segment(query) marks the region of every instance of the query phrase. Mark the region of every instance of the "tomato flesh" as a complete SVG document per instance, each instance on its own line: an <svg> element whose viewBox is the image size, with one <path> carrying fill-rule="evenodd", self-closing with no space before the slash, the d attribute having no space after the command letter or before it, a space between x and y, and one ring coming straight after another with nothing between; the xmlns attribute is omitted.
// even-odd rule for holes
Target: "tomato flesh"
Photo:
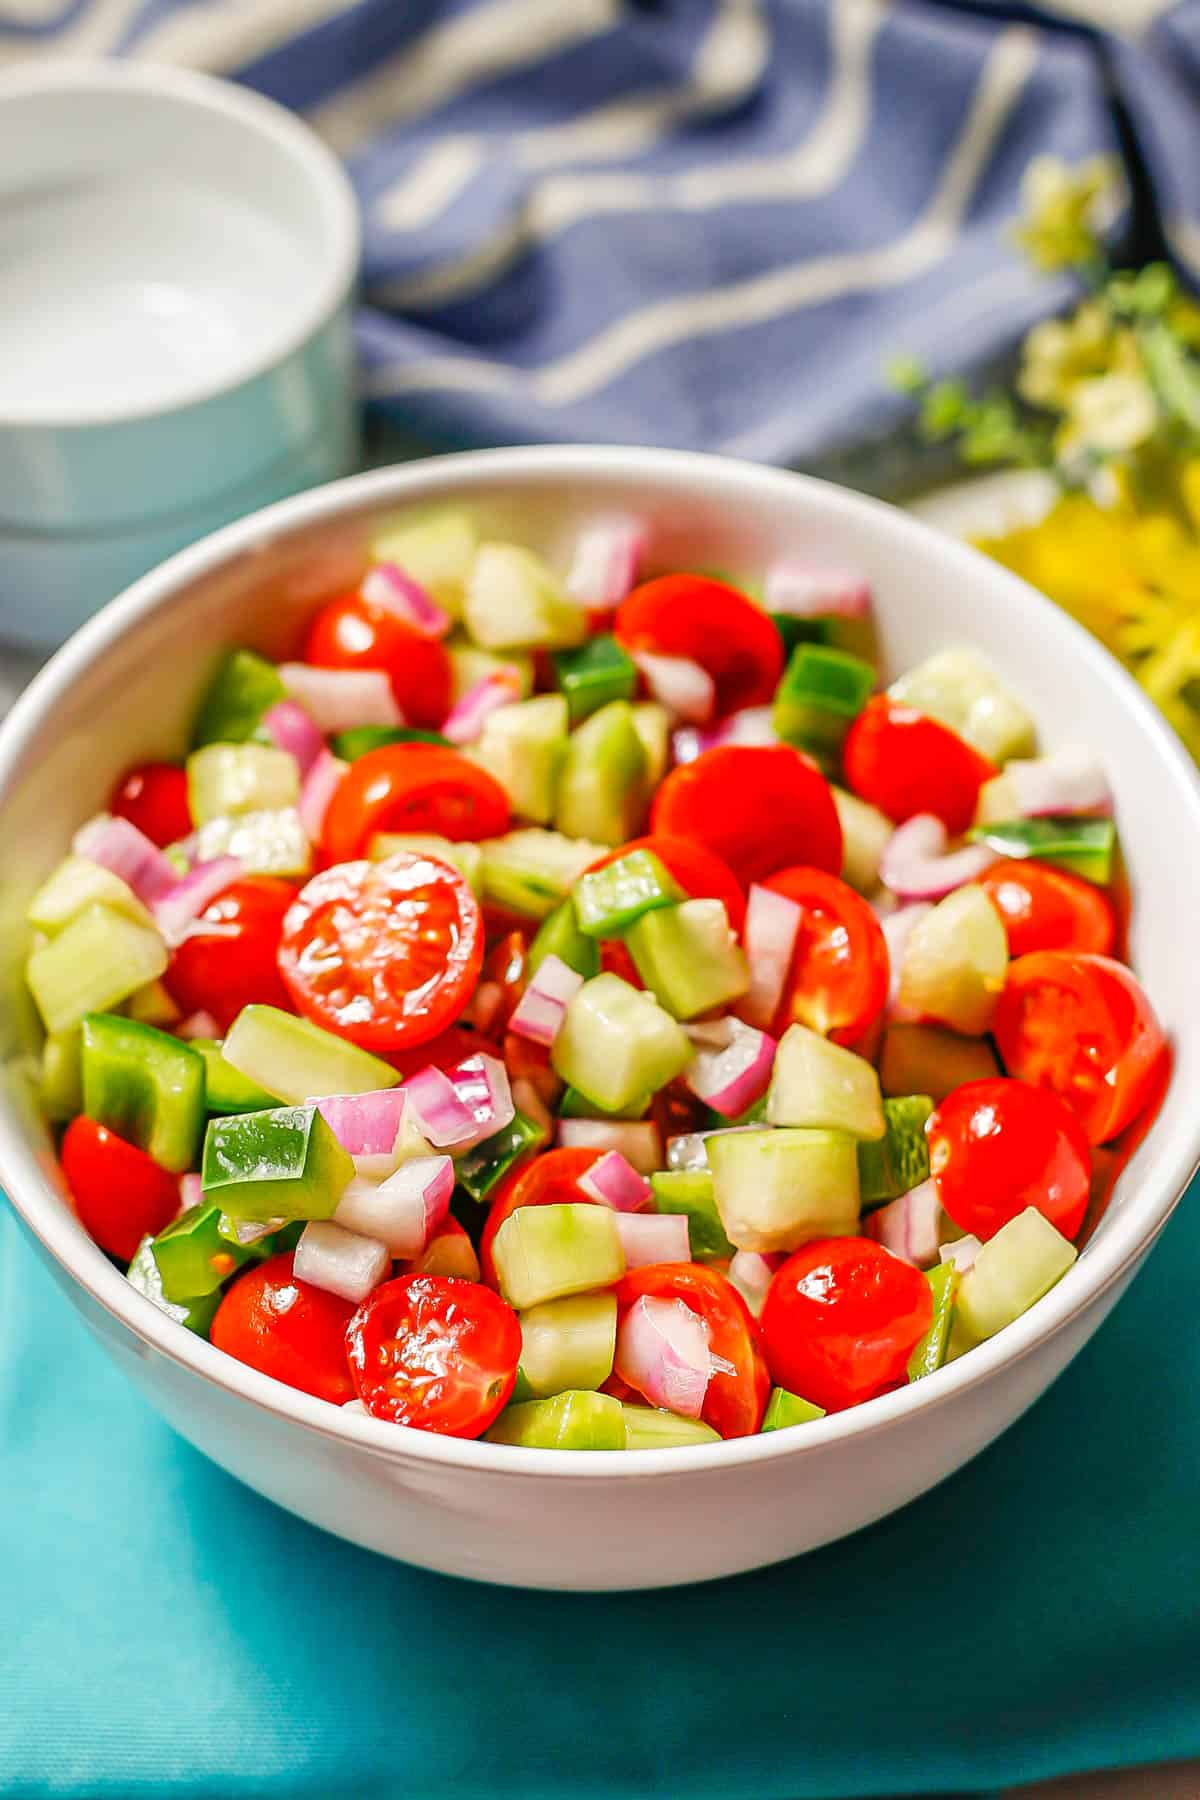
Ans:
<svg viewBox="0 0 1200 1800"><path fill-rule="evenodd" d="M772 1382L761 1347L758 1328L739 1292L717 1270L694 1263L653 1264L627 1272L616 1289L619 1320L640 1296L681 1300L708 1323L710 1352L734 1365L734 1374L718 1370L711 1375L700 1417L724 1438L752 1435L759 1430Z"/></svg>
<svg viewBox="0 0 1200 1800"><path fill-rule="evenodd" d="M1106 955L1112 950L1117 933L1113 906L1103 890L1073 874L1033 860L1003 860L979 877L979 883L994 904L1005 926L1010 956L1019 957L1041 950L1078 950Z"/></svg>
<svg viewBox="0 0 1200 1800"><path fill-rule="evenodd" d="M157 1235L180 1211L179 1181L140 1149L83 1114L71 1121L63 1137L60 1156L62 1171L81 1223L103 1251L127 1263L132 1260L143 1237Z"/></svg>
<svg viewBox="0 0 1200 1800"><path fill-rule="evenodd" d="M840 878L818 869L799 867L781 870L768 878L764 885L794 901L801 908L802 918L788 983L776 1024L776 1036L796 1021L831 1038L836 1044L855 1045L880 1015L888 994L889 964L887 946L878 920L866 902Z"/></svg>
<svg viewBox="0 0 1200 1800"><path fill-rule="evenodd" d="M516 1314L494 1291L481 1285L445 1275L406 1275L380 1285L361 1305L347 1328L346 1343L359 1399L373 1416L439 1434L476 1438L494 1421L512 1393L522 1346L521 1329Z"/></svg>
<svg viewBox="0 0 1200 1800"><path fill-rule="evenodd" d="M355 1310L353 1304L328 1291L294 1278L292 1253L278 1255L241 1273L226 1293L212 1322L211 1341L215 1346L263 1374L338 1406L356 1397L346 1346L346 1331Z"/></svg>
<svg viewBox="0 0 1200 1800"><path fill-rule="evenodd" d="M1068 1239L1076 1237L1087 1209L1091 1177L1091 1159L1087 1139L1073 1111L1053 1093L1019 1080L998 1078L967 1083L954 1090L936 1110L926 1125L931 1169L941 1205L960 1229L985 1241L1029 1206L1035 1208Z"/></svg>
<svg viewBox="0 0 1200 1800"><path fill-rule="evenodd" d="M249 876L234 882L201 913L198 926L212 926L212 931L198 930L175 949L165 979L169 992L185 1013L208 1011L224 1033L245 1005L257 1002L291 1010L290 998L278 972L277 956L284 917L298 892L293 884L273 877Z"/></svg>
<svg viewBox="0 0 1200 1800"><path fill-rule="evenodd" d="M651 823L654 836L681 837L703 845L723 861L743 888L781 869L801 862L836 874L842 865L842 833L829 784L813 762L791 746L723 745L706 751L692 761L673 770L661 784L652 806Z"/></svg>
<svg viewBox="0 0 1200 1800"><path fill-rule="evenodd" d="M492 1252L492 1244L501 1225L517 1208L540 1205L593 1203L591 1197L578 1186L579 1179L601 1157L602 1151L585 1148L556 1148L522 1161L501 1181L492 1200L479 1242L479 1258L483 1279L489 1286L498 1287L498 1282Z"/></svg>
<svg viewBox="0 0 1200 1800"><path fill-rule="evenodd" d="M844 747L843 764L846 782L853 792L899 824L918 813L931 813L940 819L951 834L965 833L974 816L980 787L997 773L995 766L946 726L881 694L870 700L852 726Z"/></svg>
<svg viewBox="0 0 1200 1800"><path fill-rule="evenodd" d="M185 769L162 761L137 765L129 770L116 787L110 799L110 812L131 822L158 846L162 847L186 838L193 828Z"/></svg>
<svg viewBox="0 0 1200 1800"><path fill-rule="evenodd" d="M732 930L740 934L745 919L746 901L742 889L728 866L713 852L700 843L683 838L662 835L641 837L611 851L591 864L588 872L601 869L621 857L643 850L655 855L689 898L714 898L723 901Z"/></svg>
<svg viewBox="0 0 1200 1800"><path fill-rule="evenodd" d="M769 1287L761 1322L773 1382L830 1412L844 1410L906 1383L908 1358L932 1322L932 1292L922 1272L866 1238L848 1237L812 1241L793 1253L776 1273Z"/></svg>
<svg viewBox="0 0 1200 1800"><path fill-rule="evenodd" d="M433 729L442 723L450 707L452 669L448 653L440 639L424 636L391 611L367 601L358 593L348 593L326 603L314 617L306 641L304 659L314 666L339 670L382 670L387 674L398 706L408 724Z"/></svg>
<svg viewBox="0 0 1200 1800"><path fill-rule="evenodd" d="M435 745L408 742L382 746L359 757L347 770L330 800L323 825L324 848L331 863L345 862L363 855L375 833L437 835L452 841L478 841L505 834L510 824L510 805L504 789L482 768L454 750Z"/></svg>
<svg viewBox="0 0 1200 1800"><path fill-rule="evenodd" d="M618 607L614 627L616 638L626 649L689 659L704 668L713 679L720 714L770 702L783 673L783 643L770 617L738 590L712 578L675 573L637 586Z"/></svg>

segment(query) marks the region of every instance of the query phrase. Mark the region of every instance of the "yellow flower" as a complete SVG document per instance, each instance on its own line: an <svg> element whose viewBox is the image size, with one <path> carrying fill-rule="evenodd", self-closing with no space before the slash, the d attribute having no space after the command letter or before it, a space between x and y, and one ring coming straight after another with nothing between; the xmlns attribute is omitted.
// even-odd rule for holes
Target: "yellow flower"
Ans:
<svg viewBox="0 0 1200 1800"><path fill-rule="evenodd" d="M1116 157L1096 155L1073 168L1057 157L1042 155L1030 160L1021 183L1025 217L1014 233L1016 241L1035 266L1049 272L1089 262L1095 256L1100 234L1115 215L1121 195L1120 167Z"/></svg>
<svg viewBox="0 0 1200 1800"><path fill-rule="evenodd" d="M1115 327L1106 308L1091 299L1082 303L1068 319L1048 319L1031 328L1022 346L1022 362L1017 381L1018 392L1030 404L1054 411L1065 411L1079 382L1120 370L1134 372L1140 367L1132 334L1124 327Z"/></svg>
<svg viewBox="0 0 1200 1800"><path fill-rule="evenodd" d="M1141 373L1116 372L1077 383L1070 395L1066 418L1055 440L1056 453L1065 463L1088 451L1106 455L1129 452L1152 436L1157 422L1157 406L1153 392Z"/></svg>

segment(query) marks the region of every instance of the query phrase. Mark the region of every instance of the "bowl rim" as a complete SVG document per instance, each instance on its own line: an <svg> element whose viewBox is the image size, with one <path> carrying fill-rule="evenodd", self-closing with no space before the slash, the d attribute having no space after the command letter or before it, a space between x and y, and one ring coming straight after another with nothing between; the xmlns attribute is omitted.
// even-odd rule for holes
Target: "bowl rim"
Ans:
<svg viewBox="0 0 1200 1800"><path fill-rule="evenodd" d="M1142 1191L1045 1297L1003 1332L919 1382L806 1425L804 1432L780 1432L620 1456L600 1451L564 1453L441 1436L338 1409L250 1369L169 1318L129 1284L73 1219L23 1139L14 1108L6 1095L0 1101L0 1177L13 1208L47 1253L106 1312L166 1359L276 1418L393 1463L428 1463L500 1475L589 1481L672 1478L819 1452L826 1445L866 1437L954 1400L1047 1342L1120 1280L1150 1248L1200 1163L1200 1114L1188 1130L1185 1114L1154 1192ZM17 782L31 743L50 726L63 695L107 649L146 617L186 605L189 584L237 558L254 544L385 504L450 498L457 478L501 486L609 476L614 483L721 480L735 501L739 489L785 503L803 489L848 522L864 516L898 544L930 547L967 581L990 581L1090 668L1154 741L1165 775L1200 834L1200 778L1174 733L1127 672L1079 625L1012 573L893 506L817 478L703 453L608 446L547 446L456 453L358 474L287 499L222 529L160 565L93 616L44 666L0 726L0 806Z"/></svg>
<svg viewBox="0 0 1200 1800"><path fill-rule="evenodd" d="M32 63L0 71L0 117L7 102L54 93L152 96L236 122L270 141L291 158L322 210L328 250L315 271L309 299L268 347L233 363L218 377L201 377L164 400L126 406L116 403L93 409L7 413L0 405L0 431L14 433L48 430L68 431L132 425L183 413L239 389L281 365L311 340L333 317L356 288L363 238L355 191L340 160L299 116L254 90L211 74L160 64L80 59Z"/></svg>

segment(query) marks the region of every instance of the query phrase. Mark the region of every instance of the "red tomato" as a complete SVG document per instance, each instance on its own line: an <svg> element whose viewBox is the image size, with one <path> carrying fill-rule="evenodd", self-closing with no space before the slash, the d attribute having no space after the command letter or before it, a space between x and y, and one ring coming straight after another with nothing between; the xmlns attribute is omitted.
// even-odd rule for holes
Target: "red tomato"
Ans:
<svg viewBox="0 0 1200 1800"><path fill-rule="evenodd" d="M481 1279L479 1262L469 1235L460 1223L451 1217L447 1219L432 1238L421 1256L403 1265L400 1272L406 1274L426 1274L459 1278L477 1284Z"/></svg>
<svg viewBox="0 0 1200 1800"><path fill-rule="evenodd" d="M178 1179L161 1168L149 1155L86 1116L79 1115L70 1123L63 1137L60 1156L63 1173L81 1223L103 1251L127 1263L131 1261L143 1237L157 1235L177 1214L181 1203Z"/></svg>
<svg viewBox="0 0 1200 1800"><path fill-rule="evenodd" d="M196 932L174 951L165 979L172 996L185 1013L206 1010L214 1016L224 1033L245 1004L266 1003L291 1011L291 1004L276 964L283 919L298 891L292 883L266 876L248 876L233 883L200 914L200 923L213 925L213 932Z"/></svg>
<svg viewBox="0 0 1200 1800"><path fill-rule="evenodd" d="M769 617L742 593L720 581L690 574L674 574L648 581L635 588L616 610L615 635L625 648L690 659L705 668L715 681L718 712L725 713L771 701L783 673L783 642Z"/></svg>
<svg viewBox="0 0 1200 1800"><path fill-rule="evenodd" d="M421 743L397 743L371 750L353 762L332 796L324 819L323 843L331 863L347 862L363 854L372 835L379 832L439 835L452 841L480 840L505 834L510 824L510 805L504 789L483 769L453 749Z"/></svg>
<svg viewBox="0 0 1200 1800"><path fill-rule="evenodd" d="M212 1323L211 1342L229 1355L287 1385L339 1406L356 1397L346 1347L346 1331L355 1311L354 1304L326 1290L294 1278L292 1253L278 1255L242 1273L225 1294Z"/></svg>
<svg viewBox="0 0 1200 1800"><path fill-rule="evenodd" d="M1065 1102L1046 1089L1033 1087L1024 1081L998 1078L969 1082L955 1089L934 1112L927 1125L931 1169L941 1204L960 1229L987 1241L1005 1224L1032 1205L1068 1239L1076 1236L1087 1208L1091 1176L1089 1145L1080 1123Z"/></svg>
<svg viewBox="0 0 1200 1800"><path fill-rule="evenodd" d="M725 1439L757 1433L772 1386L757 1327L740 1293L716 1270L695 1263L653 1264L627 1272L617 1287L618 1319L642 1296L680 1300L705 1319L709 1327L709 1351L733 1364L736 1373L715 1372L709 1380L701 1417Z"/></svg>
<svg viewBox="0 0 1200 1800"><path fill-rule="evenodd" d="M777 1024L778 1034L797 1021L845 1046L856 1043L881 1013L888 994L889 962L887 946L878 920L866 902L840 878L817 869L801 867L780 870L763 885L788 897L801 907L803 915L788 985Z"/></svg>
<svg viewBox="0 0 1200 1800"><path fill-rule="evenodd" d="M1106 956L1070 951L1044 951L1020 957L1010 964L991 1030L1008 1074L1059 1094L1078 1116L1091 1145L1109 1142L1142 1110L1151 1097L1168 1046L1145 991L1126 967Z"/></svg>
<svg viewBox="0 0 1200 1800"><path fill-rule="evenodd" d="M605 939L600 942L600 960L602 972L613 973L635 988L643 988L644 984L633 962L632 956L622 941L618 939Z"/></svg>
<svg viewBox="0 0 1200 1800"><path fill-rule="evenodd" d="M161 762L149 762L130 769L114 790L110 802L110 813L126 818L156 844L162 847L187 837L193 829L185 770L177 765Z"/></svg>
<svg viewBox="0 0 1200 1800"><path fill-rule="evenodd" d="M408 724L433 729L441 724L450 708L452 673L448 654L441 640L425 637L388 609L366 602L359 593L349 593L325 604L312 620L305 645L304 660L319 667L342 670L382 670L387 673L397 702Z"/></svg>
<svg viewBox="0 0 1200 1800"><path fill-rule="evenodd" d="M908 1358L932 1322L932 1292L921 1271L866 1238L848 1237L815 1240L795 1251L775 1274L768 1291L761 1322L772 1379L777 1384L830 1412L846 1409L906 1383Z"/></svg>
<svg viewBox="0 0 1200 1800"><path fill-rule="evenodd" d="M783 867L801 862L836 873L841 867L842 833L829 785L815 764L796 749L785 745L763 747L727 745L705 751L693 761L673 770L657 789L650 821L655 836L681 837L701 843L721 858L744 888Z"/></svg>
<svg viewBox="0 0 1200 1800"><path fill-rule="evenodd" d="M495 1191L479 1242L479 1256L483 1279L491 1286L498 1286L491 1247L499 1228L512 1213L520 1207L561 1203L570 1204L591 1203L591 1197L578 1187L578 1179L600 1158L601 1150L582 1148L558 1148L537 1155L520 1163L504 1177Z"/></svg>
<svg viewBox="0 0 1200 1800"><path fill-rule="evenodd" d="M464 1010L483 963L483 932L479 907L466 881L447 865L417 855L401 854L380 863L346 862L320 872L301 891L285 917L278 958L280 973L298 1009L315 1023L369 1050L393 1051L436 1038Z"/></svg>
<svg viewBox="0 0 1200 1800"><path fill-rule="evenodd" d="M502 1038L507 1030L509 1021L527 985L528 937L524 929L514 929L507 933L488 951L479 985L472 999L468 1016L474 1028L492 1038Z"/></svg>
<svg viewBox="0 0 1200 1800"><path fill-rule="evenodd" d="M1073 874L1036 861L1004 859L979 878L979 884L992 900L1005 925L1010 956L1017 957L1041 950L1078 950L1108 955L1114 946L1116 927L1113 907L1103 890Z"/></svg>
<svg viewBox="0 0 1200 1800"><path fill-rule="evenodd" d="M481 1052L494 1053L494 1045L480 1034L453 1024L435 1037L411 1047L387 1053L385 1058L405 1079L429 1066L448 1072L468 1058Z"/></svg>
<svg viewBox="0 0 1200 1800"><path fill-rule="evenodd" d="M851 727L842 753L846 783L858 795L899 824L918 813L933 813L953 835L965 832L974 817L980 786L996 774L996 767L946 726L881 694L871 699Z"/></svg>
<svg viewBox="0 0 1200 1800"><path fill-rule="evenodd" d="M347 1329L346 1343L359 1398L373 1416L440 1434L470 1438L479 1437L498 1416L513 1390L522 1346L521 1328L515 1312L496 1294L480 1284L437 1275L406 1275L374 1289L358 1310Z"/></svg>
<svg viewBox="0 0 1200 1800"><path fill-rule="evenodd" d="M714 898L723 901L732 928L739 934L744 922L746 903L744 894L732 872L720 858L702 844L682 837L647 836L632 841L608 852L589 866L589 871L601 869L619 858L636 851L643 850L653 853L690 898Z"/></svg>

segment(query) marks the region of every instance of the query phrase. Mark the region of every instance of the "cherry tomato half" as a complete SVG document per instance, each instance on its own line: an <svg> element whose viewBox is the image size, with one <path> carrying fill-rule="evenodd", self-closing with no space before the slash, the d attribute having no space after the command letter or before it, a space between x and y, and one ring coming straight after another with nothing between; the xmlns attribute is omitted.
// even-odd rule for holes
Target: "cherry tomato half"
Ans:
<svg viewBox="0 0 1200 1800"><path fill-rule="evenodd" d="M457 1025L452 1025L435 1037L408 1048L386 1053L385 1059L406 1079L429 1066L448 1072L470 1057L483 1052L494 1053L494 1044L480 1034Z"/></svg>
<svg viewBox="0 0 1200 1800"><path fill-rule="evenodd" d="M745 896L731 870L717 855L702 844L685 838L660 835L639 838L608 852L590 865L588 872L601 869L621 857L642 850L653 853L690 898L714 898L723 901L732 930L740 934L746 911Z"/></svg>
<svg viewBox="0 0 1200 1800"><path fill-rule="evenodd" d="M960 1229L986 1241L1002 1226L1032 1205L1067 1238L1074 1238L1082 1223L1089 1197L1091 1163L1088 1142L1076 1115L1057 1095L1019 1080L996 1078L966 1083L953 1091L934 1112L927 1125L931 1169L941 1205Z"/></svg>
<svg viewBox="0 0 1200 1800"><path fill-rule="evenodd" d="M348 862L323 870L303 888L285 917L279 949L279 972L298 1009L312 1021L368 1050L393 1051L436 1038L463 1011L480 972L484 941L479 906L463 876L438 860L401 852L381 863Z"/></svg>
<svg viewBox="0 0 1200 1800"><path fill-rule="evenodd" d="M178 1214L180 1203L179 1181L140 1149L83 1114L69 1124L61 1144L61 1167L81 1223L103 1251L127 1263L132 1260L143 1237L157 1235Z"/></svg>
<svg viewBox="0 0 1200 1800"><path fill-rule="evenodd" d="M501 1225L518 1208L538 1205L591 1203L591 1197L578 1186L578 1181L602 1155L601 1150L584 1148L557 1148L523 1160L501 1181L492 1200L479 1242L479 1258L484 1281L495 1288L498 1284L491 1246Z"/></svg>
<svg viewBox="0 0 1200 1800"><path fill-rule="evenodd" d="M654 836L681 837L700 843L720 858L744 887L780 869L800 862L836 873L842 865L842 832L829 785L815 764L792 746L724 745L706 751L691 762L673 770L660 785L652 807L651 823Z"/></svg>
<svg viewBox="0 0 1200 1800"><path fill-rule="evenodd" d="M428 1274L401 1276L374 1289L354 1315L345 1337L358 1397L373 1416L444 1435L471 1438L480 1436L499 1414L513 1390L522 1346L521 1328L515 1312L490 1288L456 1278Z"/></svg>
<svg viewBox="0 0 1200 1800"><path fill-rule="evenodd" d="M115 788L110 801L110 812L132 823L157 845L162 847L187 837L193 828L185 769L176 765L162 762L149 762L130 769Z"/></svg>
<svg viewBox="0 0 1200 1800"><path fill-rule="evenodd" d="M918 813L931 813L940 818L951 834L965 833L974 816L980 787L997 773L995 766L944 725L881 694L870 700L851 728L844 747L843 764L846 782L853 792L899 824Z"/></svg>
<svg viewBox="0 0 1200 1800"><path fill-rule="evenodd" d="M268 876L248 876L233 883L202 912L197 925L212 925L212 932L199 930L175 949L164 981L183 1012L209 1011L222 1032L226 1031L245 1004L265 1003L291 1011L291 1003L278 971L277 956L284 916L298 892L293 884Z"/></svg>
<svg viewBox="0 0 1200 1800"><path fill-rule="evenodd" d="M359 593L348 593L326 603L312 620L305 645L304 660L319 667L342 670L383 670L388 675L396 701L408 724L433 729L441 724L450 708L452 672L448 653L440 640L422 635L393 612L364 600Z"/></svg>
<svg viewBox="0 0 1200 1800"><path fill-rule="evenodd" d="M332 863L350 861L364 853L373 834L382 832L438 835L452 841L484 839L505 834L510 822L510 805L504 789L486 771L455 750L427 744L407 742L382 746L359 757L344 774L327 807L323 830L324 847Z"/></svg>
<svg viewBox="0 0 1200 1800"><path fill-rule="evenodd" d="M743 594L719 580L688 574L673 574L649 581L634 589L616 611L615 636L626 649L687 658L706 669L716 685L718 712L725 713L771 701L783 673L783 643L770 617Z"/></svg>
<svg viewBox="0 0 1200 1800"><path fill-rule="evenodd" d="M864 900L839 877L817 869L798 867L777 871L763 885L793 900L802 910L802 919L792 966L777 1025L777 1035L797 1021L843 1045L855 1044L880 1014L887 998L889 978L888 950L878 919Z"/></svg>
<svg viewBox="0 0 1200 1800"><path fill-rule="evenodd" d="M1152 1096L1166 1050L1166 1039L1144 990L1125 966L1105 956L1073 951L1046 951L1023 956L1010 963L991 1029L1007 1073L1059 1094L1076 1113L1091 1145L1110 1142L1142 1109Z"/></svg>
<svg viewBox="0 0 1200 1800"><path fill-rule="evenodd" d="M455 1277L477 1284L481 1278L479 1261L470 1237L462 1225L452 1217L448 1217L438 1229L420 1256L403 1265L399 1272L406 1274L429 1274L447 1277Z"/></svg>
<svg viewBox="0 0 1200 1800"><path fill-rule="evenodd" d="M758 1432L770 1390L771 1383L756 1324L738 1291L716 1270L696 1263L651 1264L628 1272L616 1288L618 1319L642 1296L681 1300L709 1324L709 1351L733 1364L735 1373L716 1372L710 1377L701 1417L725 1439Z"/></svg>
<svg viewBox="0 0 1200 1800"><path fill-rule="evenodd" d="M775 1275L768 1290L761 1321L772 1378L775 1383L832 1413L853 1406L906 1383L908 1358L932 1322L932 1293L922 1272L866 1238L848 1237L814 1240L793 1253Z"/></svg>
<svg viewBox="0 0 1200 1800"><path fill-rule="evenodd" d="M1076 950L1104 954L1111 952L1116 936L1114 909L1103 890L1070 873L1036 861L1004 859L983 874L978 883L993 901L1005 925L1010 956L1018 957L1041 950Z"/></svg>
<svg viewBox="0 0 1200 1800"><path fill-rule="evenodd" d="M294 1278L292 1253L278 1255L241 1273L227 1291L212 1322L211 1343L259 1372L338 1406L356 1397L347 1351L346 1331L355 1311L354 1305L331 1292Z"/></svg>

